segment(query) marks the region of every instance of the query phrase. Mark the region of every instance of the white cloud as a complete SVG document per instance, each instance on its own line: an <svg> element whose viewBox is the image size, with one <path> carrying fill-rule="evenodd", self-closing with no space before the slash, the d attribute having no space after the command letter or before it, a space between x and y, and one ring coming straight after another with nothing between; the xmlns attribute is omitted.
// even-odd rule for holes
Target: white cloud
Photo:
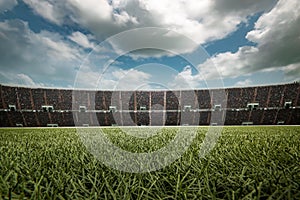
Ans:
<svg viewBox="0 0 300 200"><path fill-rule="evenodd" d="M71 84L74 78L76 71L73 69L80 64L85 55L81 49L64 40L62 36L57 33L52 33L45 31L39 33L35 33L30 30L26 22L19 20L8 20L0 23L0 33L1 31L0 40L1 45L0 48L1 72L7 74L24 74L20 77L25 77L25 75L29 77L36 82L43 83L47 85L58 82L64 82L64 84ZM28 78L24 83L31 84ZM16 78L14 82L18 83Z"/></svg>
<svg viewBox="0 0 300 200"><path fill-rule="evenodd" d="M294 81L299 81L300 79L300 62L298 63L294 63L289 65L284 68L285 71L287 76L292 76L290 77L294 78Z"/></svg>
<svg viewBox="0 0 300 200"><path fill-rule="evenodd" d="M191 66L186 66L182 71L177 74L171 82L169 82L168 87L171 89L190 89L197 88L201 87L201 84L203 80L203 77L199 74L193 75Z"/></svg>
<svg viewBox="0 0 300 200"><path fill-rule="evenodd" d="M98 84L97 84L99 80L99 73L95 71L92 70L89 66L85 65L81 65L80 68L81 69L77 72L75 81L74 82L74 88L79 89L83 88L96 89Z"/></svg>
<svg viewBox="0 0 300 200"><path fill-rule="evenodd" d="M77 20L82 20L82 22L97 20L105 21L106 20L111 20L112 14L112 8L106 0L87 0L83 2L84 1L76 0L68 0L68 2L77 12L78 16L80 16L83 18Z"/></svg>
<svg viewBox="0 0 300 200"><path fill-rule="evenodd" d="M249 86L253 84L253 81L250 79L246 79L241 81L236 82L235 86L241 87L245 87Z"/></svg>
<svg viewBox="0 0 300 200"><path fill-rule="evenodd" d="M255 29L249 32L246 37L251 41L257 43L257 46L253 47L244 46L239 48L239 50L235 53L228 52L219 54L215 56L210 60L216 65L222 74L223 77L234 77L264 70L283 70L291 80L298 79L295 77L300 77L300 72L298 63L300 62L300 58L299 54L300 50L300 2L293 0L280 0L274 8L260 17L255 25ZM214 73L211 73L210 68L211 67L210 63L205 63L199 66L200 71L210 77L214 77Z"/></svg>
<svg viewBox="0 0 300 200"><path fill-rule="evenodd" d="M22 74L17 74L15 78L17 78L18 82L18 85L23 85L33 87L41 86L45 86L44 84L40 83L35 83L28 75Z"/></svg>
<svg viewBox="0 0 300 200"><path fill-rule="evenodd" d="M46 85L42 83L36 82L29 76L25 74L19 73L20 74L10 73L6 73L0 72L0 74L1 80L5 81L6 84L11 85L33 87L42 87L49 86L51 85Z"/></svg>
<svg viewBox="0 0 300 200"><path fill-rule="evenodd" d="M124 70L117 67L111 66L105 73L101 73L98 71L94 71L91 67L87 65L82 65L77 75L76 83L74 87L77 88L84 88L102 90L135 90L141 87L145 87L150 88L149 84L150 78L151 80L151 75L145 72L135 69Z"/></svg>
<svg viewBox="0 0 300 200"><path fill-rule="evenodd" d="M148 87L145 85L148 85L151 78L151 75L147 73L135 69L125 70L120 69L118 70L113 72L112 75L117 79L116 84L114 87L114 88L122 90L135 90L141 87Z"/></svg>
<svg viewBox="0 0 300 200"><path fill-rule="evenodd" d="M17 0L0 0L0 13L6 10L10 10L15 6L18 4Z"/></svg>
<svg viewBox="0 0 300 200"><path fill-rule="evenodd" d="M246 38L258 45L240 47L236 53L227 52L216 55L210 60L199 66L199 74L193 74L191 69L187 67L177 75L169 86L173 88L184 88L187 82L189 87L198 87L202 81L219 77L214 67L217 66L223 77L230 78L261 71L283 71L289 80L299 80L300 74L300 28L300 2L295 0L280 0L273 9L275 0L269 0L261 1L257 0L249 1L227 0L185 0L164 1L152 0L118 0L113 1L97 0L82 1L78 0L68 0L64 1L52 0L39 1L35 0L23 0L37 14L57 25L78 25L92 34L84 34L78 31L68 36L68 40L58 33L43 31L36 33L30 30L27 23L19 20L15 20L0 22L0 49L1 73L19 74L24 83L30 84L39 83L61 82L66 81L65 85L71 85L76 72L74 68L78 66L86 55L84 49L95 48L95 39L103 40L122 31L145 27L161 27L171 30L156 29L156 32L146 28L142 34L116 39L110 43L119 54L124 54L124 50L142 46L151 48L146 41L152 41L153 48L159 46L177 53L185 53L194 50L197 45L225 37L236 29L238 24L246 21L248 16L261 11L265 12L256 23L254 29L247 34ZM140 84L146 84L152 77L148 74L139 70L127 71L115 67L103 81L103 89L110 89L114 86L119 85L125 89L135 88ZM80 78L82 83L86 82L85 87L94 87L99 78L94 66L84 72ZM142 51L136 51L132 58L170 54L165 52L149 49ZM18 2L13 0L4 2L0 0L0 13L2 8L11 9ZM190 42L184 36L192 38L196 43ZM247 84L247 80L236 84ZM126 74L123 79L119 80L122 74Z"/></svg>
<svg viewBox="0 0 300 200"><path fill-rule="evenodd" d="M41 45L46 48L47 53L48 51L48 56L50 56L53 58L64 61L70 61L75 60L83 58L82 57L78 48L75 47L63 40L61 36L59 34L47 32L48 31L43 31L40 33L33 36L37 36L31 41L37 45Z"/></svg>
<svg viewBox="0 0 300 200"><path fill-rule="evenodd" d="M85 48L89 48L93 49L97 46L92 42L90 40L90 39L94 39L93 36L89 35L86 35L78 31L77 32L73 32L68 38L76 43L81 46Z"/></svg>
<svg viewBox="0 0 300 200"><path fill-rule="evenodd" d="M112 38L109 38L108 43L110 43L113 49L117 54L121 55L130 51L138 50L130 54L133 58L148 57L160 57L163 55L174 55L182 53L188 53L197 48L197 44L192 40L177 33L173 31L160 28L143 28L139 29L135 29L119 34Z"/></svg>
<svg viewBox="0 0 300 200"><path fill-rule="evenodd" d="M240 47L238 51L235 53L227 52L219 54L216 55L202 64L198 65L199 70L203 75L207 79L213 79L214 77L218 77L218 72L223 78L230 77L234 77L249 73L251 72L251 61L247 57L257 53L258 53L258 49L256 47L244 46L245 47Z"/></svg>
<svg viewBox="0 0 300 200"><path fill-rule="evenodd" d="M262 4L261 1L247 1L247 4L236 1L226 2L226 11L219 5L220 1L203 0L205 1L191 0L184 1L180 0L169 1L151 0L131 0L127 1L117 1L117 3L113 4L114 8L126 11L128 13L136 18L139 26L137 27L144 27L149 26L166 28L177 32L184 36L178 37L179 36L173 37L163 38L165 44L173 44L173 46L177 45L175 51L181 50L186 53L187 49L192 50L194 46L187 48L187 45L183 46L181 42L187 40L183 37L188 37L194 40L196 44L203 44L210 41L223 38L236 29L238 24L246 20L247 16L248 16L271 7L273 0L265 1ZM236 5L240 5L237 9ZM229 8L233 5L232 9Z"/></svg>
<svg viewBox="0 0 300 200"><path fill-rule="evenodd" d="M155 0L116 0L110 1L100 0L89 0L85 1L75 0L58 1L54 0L43 1L33 0L25 0L25 2L33 8L35 12L52 22L57 23L69 23L70 18L74 22L89 30L101 41L106 38L122 31L134 28L149 27L157 27L166 28L177 32L194 40L199 45L214 40L223 38L232 32L237 29L237 25L246 20L248 16L263 11L270 9L274 4L274 0L268 0L262 1L256 0L250 1L226 0L204 0L200 1L196 0L188 0L184 1L180 0L167 1ZM183 37L164 37L164 44L172 44L176 51L181 50L185 53L187 49L186 45L181 46L184 39ZM193 46L188 49L193 51Z"/></svg>
<svg viewBox="0 0 300 200"><path fill-rule="evenodd" d="M85 1L75 0L67 0L66 3L67 6L64 7L64 12L72 17L69 17L76 23L87 29L91 32L100 40L104 39L123 30L130 28L132 24L136 24L137 22L135 17L131 17L126 11L117 11L105 0L89 0ZM59 5L57 4L53 4L54 6Z"/></svg>
<svg viewBox="0 0 300 200"><path fill-rule="evenodd" d="M23 0L25 3L33 9L35 13L39 15L53 23L58 24L62 24L63 22L64 15L62 11L59 9L61 9L60 5L54 4L57 2L50 0L42 0L44 1L36 0Z"/></svg>

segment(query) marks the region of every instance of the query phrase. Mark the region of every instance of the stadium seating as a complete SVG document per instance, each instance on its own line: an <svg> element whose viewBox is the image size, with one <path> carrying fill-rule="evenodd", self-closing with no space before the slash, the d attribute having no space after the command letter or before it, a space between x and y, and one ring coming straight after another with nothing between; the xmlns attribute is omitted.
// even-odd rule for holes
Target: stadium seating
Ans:
<svg viewBox="0 0 300 200"><path fill-rule="evenodd" d="M274 125L278 124L293 125L300 125L300 85L297 81L290 84L251 87L204 90L150 91L100 91L34 88L17 87L0 85L1 102L0 103L0 127L7 127L23 126L34 127L42 127L51 124L56 124L60 126L107 126L118 125L122 126L149 125L155 126L170 125L208 125L212 124L217 125Z"/></svg>

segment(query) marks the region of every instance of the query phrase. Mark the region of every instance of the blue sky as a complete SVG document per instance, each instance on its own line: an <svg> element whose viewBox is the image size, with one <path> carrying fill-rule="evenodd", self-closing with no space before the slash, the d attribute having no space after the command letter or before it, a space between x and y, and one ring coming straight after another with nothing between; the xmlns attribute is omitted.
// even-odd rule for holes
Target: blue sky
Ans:
<svg viewBox="0 0 300 200"><path fill-rule="evenodd" d="M13 0L9 1L0 1L0 84L35 87L48 87L133 90L138 89L184 89L245 86L275 84L298 81L300 76L300 2L296 0L267 0L263 1L213 0L185 0L162 1L152 0L117 0L113 1L97 0L88 0L84 1L72 0L57 1L53 0Z"/></svg>

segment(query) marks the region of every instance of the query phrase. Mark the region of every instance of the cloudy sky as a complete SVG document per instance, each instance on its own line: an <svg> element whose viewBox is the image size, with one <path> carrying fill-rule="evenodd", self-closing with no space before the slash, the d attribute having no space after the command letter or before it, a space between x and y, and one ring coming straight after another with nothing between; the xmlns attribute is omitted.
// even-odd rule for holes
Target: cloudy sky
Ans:
<svg viewBox="0 0 300 200"><path fill-rule="evenodd" d="M0 83L36 87L49 87L105 89L185 89L190 88L229 87L273 84L300 81L300 1L296 0L180 0L23 0L0 0Z"/></svg>

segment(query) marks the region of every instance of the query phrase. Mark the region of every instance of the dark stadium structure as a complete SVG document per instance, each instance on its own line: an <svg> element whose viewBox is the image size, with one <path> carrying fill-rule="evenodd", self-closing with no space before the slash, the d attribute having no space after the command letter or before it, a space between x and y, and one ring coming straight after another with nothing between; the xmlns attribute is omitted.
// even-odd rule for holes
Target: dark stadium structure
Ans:
<svg viewBox="0 0 300 200"><path fill-rule="evenodd" d="M220 118L220 124L214 121L213 125L300 125L300 84L296 82L288 84L265 86L260 86L240 88L229 88L223 89L226 95L227 101L217 102L214 99L214 95L218 89L207 90L181 91L100 91L78 90L35 88L16 87L0 85L1 102L0 105L0 127L35 127L58 126L112 126L117 125L124 126L147 125L151 126L170 125L212 125L211 119L212 114L217 114ZM185 103L183 97L188 98L191 102ZM185 119L183 124L181 119Z"/></svg>

